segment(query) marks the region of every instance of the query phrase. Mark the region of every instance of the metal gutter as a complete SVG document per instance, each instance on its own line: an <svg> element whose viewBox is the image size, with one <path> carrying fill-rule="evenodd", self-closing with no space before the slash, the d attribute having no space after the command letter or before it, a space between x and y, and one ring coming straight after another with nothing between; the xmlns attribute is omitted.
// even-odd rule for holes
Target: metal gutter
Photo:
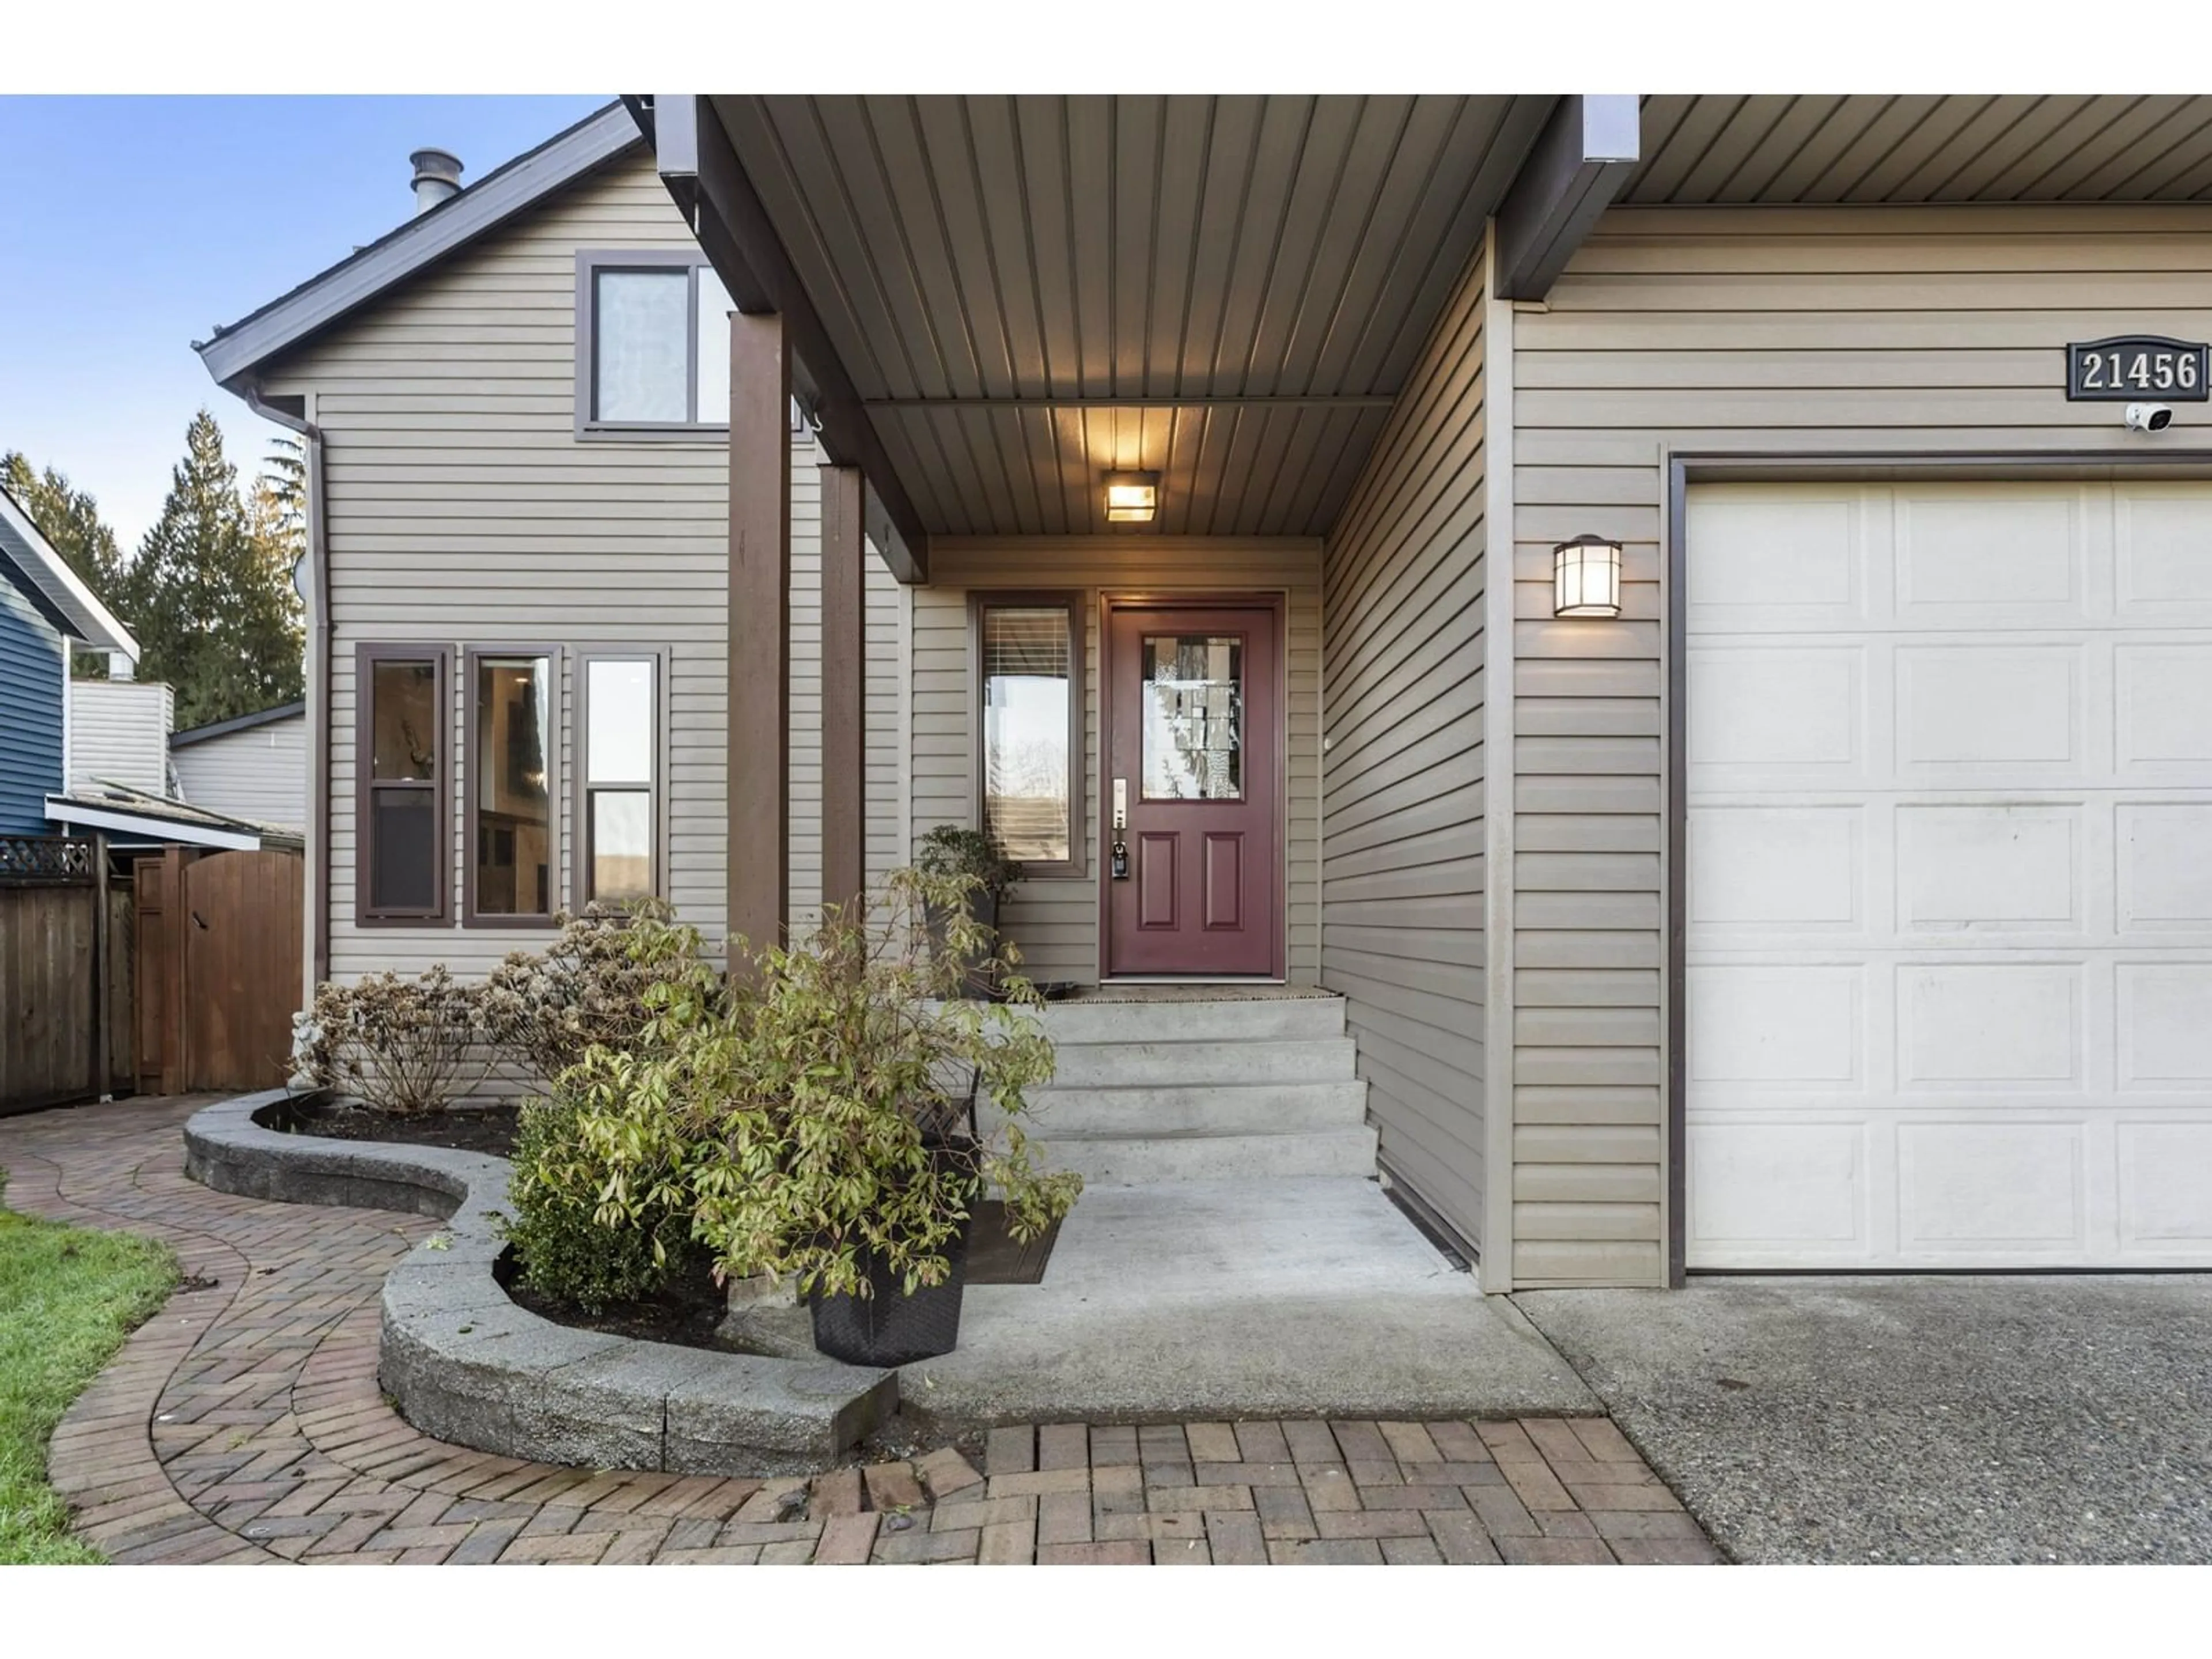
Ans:
<svg viewBox="0 0 2212 1659"><path fill-rule="evenodd" d="M331 952L329 889L331 821L329 787L331 704L329 678L334 627L328 598L329 563L326 525L324 435L313 422L265 400L258 383L247 377L232 387L254 412L301 437L307 494L307 622L304 671L309 719L307 860L307 981L303 989L303 1007L329 975ZM268 718L266 714L229 723L233 728Z"/></svg>

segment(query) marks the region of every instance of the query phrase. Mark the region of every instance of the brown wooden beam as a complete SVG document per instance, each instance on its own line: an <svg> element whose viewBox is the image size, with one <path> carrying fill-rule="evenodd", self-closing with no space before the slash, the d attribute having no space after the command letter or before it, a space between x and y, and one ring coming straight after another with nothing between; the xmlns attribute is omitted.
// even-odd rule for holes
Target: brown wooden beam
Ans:
<svg viewBox="0 0 2212 1659"><path fill-rule="evenodd" d="M821 564L823 902L846 905L860 896L865 888L865 717L866 638L864 582L867 549L864 536L862 474L855 466L821 465Z"/></svg>
<svg viewBox="0 0 2212 1659"><path fill-rule="evenodd" d="M653 124L656 163L665 183L742 313L775 310L787 318L791 349L811 388L821 444L834 462L861 467L872 507L871 532L893 574L905 583L927 582L928 535L889 460L858 392L744 167L712 98L696 94L662 94L655 97Z"/></svg>
<svg viewBox="0 0 2212 1659"><path fill-rule="evenodd" d="M785 942L788 902L789 819L790 356L781 313L737 314L732 318L729 483L727 916L733 973L744 968L735 944L741 938L753 951Z"/></svg>

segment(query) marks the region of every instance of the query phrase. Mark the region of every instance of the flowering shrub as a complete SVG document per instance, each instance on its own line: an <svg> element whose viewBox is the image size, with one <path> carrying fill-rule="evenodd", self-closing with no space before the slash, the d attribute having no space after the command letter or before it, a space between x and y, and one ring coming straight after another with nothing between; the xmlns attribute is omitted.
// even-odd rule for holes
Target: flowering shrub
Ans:
<svg viewBox="0 0 2212 1659"><path fill-rule="evenodd" d="M674 923L672 908L659 900L642 900L624 907L591 902L580 915L559 914L559 936L543 954L513 951L491 975L483 990L483 1022L490 1040L502 1057L526 1068L548 1085L596 1045L622 1049L635 1046L651 1017L645 994L654 984L693 976L700 965L701 937L695 928Z"/></svg>

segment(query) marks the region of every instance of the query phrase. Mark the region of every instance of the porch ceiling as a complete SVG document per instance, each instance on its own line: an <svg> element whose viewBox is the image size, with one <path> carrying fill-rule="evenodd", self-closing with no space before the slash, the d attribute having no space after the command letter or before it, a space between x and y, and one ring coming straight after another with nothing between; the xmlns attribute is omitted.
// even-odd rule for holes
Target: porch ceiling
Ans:
<svg viewBox="0 0 2212 1659"><path fill-rule="evenodd" d="M1429 329L1555 101L1552 97L823 97L720 95L709 100L927 534L1058 535L1104 532L1099 479L1106 470L1148 469L1163 474L1158 533L1318 536L1333 524Z"/></svg>
<svg viewBox="0 0 2212 1659"><path fill-rule="evenodd" d="M1871 95L1650 95L1643 105L1643 161L1619 199L1631 204L2131 202L2212 200L2212 101L2198 96Z"/></svg>

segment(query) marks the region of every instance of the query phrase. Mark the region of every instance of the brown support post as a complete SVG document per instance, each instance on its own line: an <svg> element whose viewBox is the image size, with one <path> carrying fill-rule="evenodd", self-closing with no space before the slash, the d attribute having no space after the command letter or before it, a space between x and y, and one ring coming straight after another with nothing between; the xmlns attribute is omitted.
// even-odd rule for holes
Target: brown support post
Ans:
<svg viewBox="0 0 2212 1659"><path fill-rule="evenodd" d="M788 906L790 477L790 369L783 319L780 313L732 315L729 483L727 916L733 972L743 969L735 945L740 937L753 951L784 942Z"/></svg>
<svg viewBox="0 0 2212 1659"><path fill-rule="evenodd" d="M844 906L861 895L865 887L865 681L866 678L865 562L862 475L857 466L821 465L822 637L823 902Z"/></svg>

